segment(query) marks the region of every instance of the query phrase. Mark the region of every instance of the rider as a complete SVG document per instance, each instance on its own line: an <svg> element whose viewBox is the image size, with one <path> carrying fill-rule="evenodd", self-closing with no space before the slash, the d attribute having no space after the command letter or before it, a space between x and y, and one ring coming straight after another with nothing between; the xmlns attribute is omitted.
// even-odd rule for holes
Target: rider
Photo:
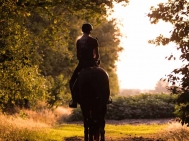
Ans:
<svg viewBox="0 0 189 141"><path fill-rule="evenodd" d="M83 68L88 67L98 66L100 62L99 59L100 57L98 49L98 43L97 39L94 38L90 36L90 34L93 28L91 24L87 23L86 23L82 25L82 29L83 35L80 39L77 40L76 44L77 54L77 58L79 61L79 62L70 80L69 84L72 97L72 101L69 103L69 107L73 108L77 108L77 104L76 97L75 93L73 93L73 88L74 84L78 77L78 74Z"/></svg>

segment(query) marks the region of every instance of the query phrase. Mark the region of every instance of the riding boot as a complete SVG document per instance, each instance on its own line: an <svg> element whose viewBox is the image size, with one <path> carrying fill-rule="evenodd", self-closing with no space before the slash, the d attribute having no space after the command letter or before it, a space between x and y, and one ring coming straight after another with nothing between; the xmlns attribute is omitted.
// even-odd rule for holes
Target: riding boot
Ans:
<svg viewBox="0 0 189 141"><path fill-rule="evenodd" d="M73 100L71 100L69 104L69 107L72 108L77 108L77 102Z"/></svg>
<svg viewBox="0 0 189 141"><path fill-rule="evenodd" d="M111 104L112 102L112 100L111 95L108 100L107 104Z"/></svg>
<svg viewBox="0 0 189 141"><path fill-rule="evenodd" d="M72 108L77 108L76 94L73 92L73 87L71 90L72 99L69 103L69 107Z"/></svg>

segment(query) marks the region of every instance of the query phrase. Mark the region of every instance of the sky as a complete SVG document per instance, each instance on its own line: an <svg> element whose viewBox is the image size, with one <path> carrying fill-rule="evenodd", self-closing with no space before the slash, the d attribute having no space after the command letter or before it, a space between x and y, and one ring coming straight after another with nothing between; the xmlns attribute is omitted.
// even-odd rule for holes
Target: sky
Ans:
<svg viewBox="0 0 189 141"><path fill-rule="evenodd" d="M117 63L117 72L119 81L120 89L139 89L144 90L149 89L153 89L158 81L162 78L166 78L165 75L168 75L172 70L181 66L181 62L179 60L173 61L169 61L164 58L172 53L177 56L179 56L179 52L177 51L175 45L173 43L167 46L156 46L152 44L148 44L148 40L153 39L160 34L162 34L169 37L172 27L171 24L162 21L155 25L150 24L150 21L147 15L151 6L155 6L159 3L167 1L165 0L145 0L141 1L137 0L131 0L128 6L124 7L119 4L115 4L114 13L110 16L117 19L118 24L116 25L120 28L122 36L121 41L121 45L124 49L119 55L119 60Z"/></svg>

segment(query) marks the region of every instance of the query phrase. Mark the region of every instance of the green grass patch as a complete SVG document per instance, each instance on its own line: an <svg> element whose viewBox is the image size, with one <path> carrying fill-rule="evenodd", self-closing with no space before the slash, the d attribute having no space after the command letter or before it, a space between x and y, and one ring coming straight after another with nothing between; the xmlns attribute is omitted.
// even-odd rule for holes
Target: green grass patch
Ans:
<svg viewBox="0 0 189 141"><path fill-rule="evenodd" d="M155 125L157 124L151 125L115 125L107 124L105 128L106 133L106 137L110 137L113 139L119 138L127 136L149 136L153 135L166 128L168 126L166 125ZM58 141L68 137L76 137L74 136L83 137L84 135L84 129L83 125L73 124L63 124L61 126L49 129L48 136L49 137L45 140L56 140Z"/></svg>
<svg viewBox="0 0 189 141"><path fill-rule="evenodd" d="M22 132L26 134L22 134L21 132L15 132L17 133L13 136L7 136L6 139L10 139L13 137L16 139L34 140L49 141L64 141L65 138L78 137L79 137L83 138L84 134L84 128L82 124L64 124L62 125L57 127L47 128L42 128L39 130L28 130L24 132L22 130ZM105 136L112 139L116 140L116 139L128 136L140 136L147 137L153 135L154 135L160 131L161 130L166 128L168 126L166 125L127 125L115 125L107 124L105 128L106 134Z"/></svg>
<svg viewBox="0 0 189 141"><path fill-rule="evenodd" d="M143 124L139 125L127 125L129 124L123 125L113 125L107 124L105 129L106 131L106 136L109 136L113 138L128 136L150 136L156 134L160 131L166 128L167 126L166 124L162 125L152 124L154 125L147 125Z"/></svg>
<svg viewBox="0 0 189 141"><path fill-rule="evenodd" d="M84 132L83 125L69 124L63 124L63 125L49 129L49 134L48 132L49 137L48 140L54 140L61 141L65 138L69 137L73 137L77 136L82 137L84 136Z"/></svg>

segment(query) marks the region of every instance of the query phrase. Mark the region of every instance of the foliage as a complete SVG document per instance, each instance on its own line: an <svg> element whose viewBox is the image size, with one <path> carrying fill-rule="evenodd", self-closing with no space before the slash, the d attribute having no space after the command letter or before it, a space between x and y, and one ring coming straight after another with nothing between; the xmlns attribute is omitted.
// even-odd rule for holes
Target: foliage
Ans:
<svg viewBox="0 0 189 141"><path fill-rule="evenodd" d="M154 24L158 23L159 20L163 20L163 21L171 23L173 26L173 30L169 32L171 33L170 37L164 37L163 35L159 35L155 40L148 41L151 43L158 45L163 44L161 45L166 45L172 42L176 44L176 46L177 50L181 52L180 58L179 59L183 61L183 65L179 68L174 69L167 77L168 81L174 86L170 89L174 94L178 94L177 102L178 106L178 115L182 120L182 124L187 123L189 123L189 69L188 71L189 64L189 39L188 35L189 31L189 24L188 20L189 14L189 2L186 0L170 0L166 3L160 3L157 7L153 7L152 6L151 11L147 16L151 19L151 23ZM176 59L172 53L168 58L168 60L175 59ZM174 85L179 83L179 86Z"/></svg>
<svg viewBox="0 0 189 141"><path fill-rule="evenodd" d="M174 101L176 98L176 96L165 94L139 94L141 95L127 96L119 96L113 97L113 103L109 105L108 104L108 109L106 117L106 119L120 120L125 119L139 119L143 118L147 119L152 118L170 118L174 117ZM79 109L75 109L77 110L74 110L70 118L70 120L81 120L83 119L79 117L82 117L81 111Z"/></svg>
<svg viewBox="0 0 189 141"><path fill-rule="evenodd" d="M114 34L117 30L114 29L114 25L110 22L108 23L105 19L107 15L106 8L113 8L113 1L89 0L77 0L73 1L67 0L56 0L52 1L46 0L35 0L31 1L25 0L18 0L14 1L10 0L0 1L0 9L1 13L0 18L0 77L1 80L0 85L0 108L4 111L11 109L16 106L23 107L31 107L36 105L37 101L46 101L51 107L60 105L66 103L69 97L69 91L68 84L71 74L77 63L75 56L75 40L80 34L80 25L85 22L89 22L98 27L100 33L104 32L107 35L113 35L113 37L102 46L107 49L101 51L102 63L107 64L104 69L108 69L111 78L116 79L115 68L114 64L117 59L117 54L120 50L120 47L117 47L119 41ZM111 86L115 86L112 91L113 94L117 94L118 88L117 79L114 83L111 79ZM117 0L117 2L129 2L126 0ZM107 26L112 30L107 30ZM98 33L99 38L102 35ZM102 45L102 41L98 42ZM101 28L101 23L104 23Z"/></svg>
<svg viewBox="0 0 189 141"><path fill-rule="evenodd" d="M25 104L23 101L26 99L30 100L32 104L35 104L36 99L41 100L45 98L46 89L45 84L45 79L39 74L39 68L36 61L35 63L32 59L36 54L37 47L33 41L30 37L29 33L24 25L25 24L24 20L28 13L22 8L18 8L13 1L7 1L5 2L1 2L1 15L0 19L1 23L1 29L0 38L1 36L0 45L0 71L1 69L0 78L1 79L0 86L0 109L10 108L14 105L21 105L21 106Z"/></svg>
<svg viewBox="0 0 189 141"><path fill-rule="evenodd" d="M174 113L173 115L174 109L174 105L173 100L175 99L171 96L166 94L140 94L140 95L124 97L115 97L113 100L113 104L109 105L107 116L108 119L114 119L118 120L123 119L130 119L151 118L169 118L174 117Z"/></svg>

